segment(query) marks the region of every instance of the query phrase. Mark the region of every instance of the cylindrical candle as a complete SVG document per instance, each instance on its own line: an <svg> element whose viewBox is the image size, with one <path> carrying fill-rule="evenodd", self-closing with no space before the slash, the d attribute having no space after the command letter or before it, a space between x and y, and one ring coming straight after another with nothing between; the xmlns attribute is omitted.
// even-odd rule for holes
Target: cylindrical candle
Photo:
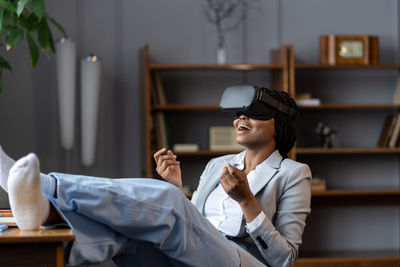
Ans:
<svg viewBox="0 0 400 267"><path fill-rule="evenodd" d="M67 38L62 38L56 42L56 57L57 79L59 110L60 131L61 137L61 145L67 150L73 149L74 141L74 126L75 108L76 74L76 46L74 42Z"/></svg>
<svg viewBox="0 0 400 267"><path fill-rule="evenodd" d="M100 87L101 63L98 57L91 55L82 59L81 64L81 119L82 141L82 162L84 166L89 166L93 165L95 158L97 134L98 111Z"/></svg>

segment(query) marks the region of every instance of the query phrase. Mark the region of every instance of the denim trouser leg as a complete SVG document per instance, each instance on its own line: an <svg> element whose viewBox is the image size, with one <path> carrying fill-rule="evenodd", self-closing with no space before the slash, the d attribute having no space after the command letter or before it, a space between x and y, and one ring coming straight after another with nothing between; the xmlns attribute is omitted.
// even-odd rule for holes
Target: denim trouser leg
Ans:
<svg viewBox="0 0 400 267"><path fill-rule="evenodd" d="M117 233L127 238L153 243L155 247L171 258L187 266L240 266L239 254L234 246L223 236L202 216L191 202L175 187L165 182L152 179L110 179L54 173L52 175L58 179L58 206L61 211L72 211L78 213L110 228Z"/></svg>
<svg viewBox="0 0 400 267"><path fill-rule="evenodd" d="M93 263L99 263L111 259L120 267L145 267L150 266L165 267L169 267L173 266L170 259L160 251L155 248L153 244L147 242L130 239L116 232L107 226L99 223L85 216L75 212L69 211L64 211L63 214L66 218L73 228L75 235L75 241L65 246L65 253L69 267L70 266Z"/></svg>

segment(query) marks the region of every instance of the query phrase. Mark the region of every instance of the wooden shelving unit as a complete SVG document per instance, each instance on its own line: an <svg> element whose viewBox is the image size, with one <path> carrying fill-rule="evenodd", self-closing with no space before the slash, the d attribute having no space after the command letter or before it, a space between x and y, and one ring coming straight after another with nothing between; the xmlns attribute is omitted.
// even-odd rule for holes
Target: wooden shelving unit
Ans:
<svg viewBox="0 0 400 267"><path fill-rule="evenodd" d="M365 267L380 266L384 267L395 266L400 266L400 250L384 251L377 250L375 251L315 251L301 252L295 266L298 267L315 267L319 266L330 267L336 266L357 267ZM400 206L400 188L374 189L363 189L362 183L359 189L334 190L330 188L328 183L329 190L312 192L312 207L317 207L320 209L325 209L331 207L345 207L347 208L375 206ZM380 155L390 155L397 156L400 152L400 147L391 148L371 147L338 147L330 148L308 147L296 147L295 152L297 156L305 156L308 158L317 158L320 164L325 157L328 165L332 158L342 155L359 155L377 157ZM397 112L400 108L400 104L384 103L333 103L322 102L319 106L300 106L303 116L317 112L324 115L333 112L340 111L343 115L347 110L350 114L355 111L381 112ZM349 65L335 66L316 64L293 64L292 68L291 85L295 88L295 75L298 71L303 74L309 71L324 71L338 70L343 72L353 70L400 70L400 65L396 64L381 64L369 66L355 65ZM377 140L372 140L374 146ZM320 90L326 90L324 87ZM297 91L293 88L293 92Z"/></svg>
<svg viewBox="0 0 400 267"><path fill-rule="evenodd" d="M154 176L154 168L152 156L155 151L154 145L152 144L153 128L152 115L159 113L183 114L187 112L192 112L198 116L203 111L207 114L219 111L219 106L206 104L190 105L184 103L160 105L152 105L151 98L152 75L157 72L192 71L208 72L229 71L247 71L258 70L273 71L273 87L284 90L294 97L296 93L295 79L296 71L306 72L316 70L328 71L333 70L346 71L356 69L365 70L400 70L400 64L382 64L370 66L353 65L337 66L314 64L294 64L294 47L286 46L271 53L271 64L253 65L245 64L223 65L191 64L155 64L150 62L149 47L145 46L145 73L146 109L147 123L146 127L147 139L146 143L147 153L147 173L149 177ZM331 189L328 185L329 190L312 192L312 207L328 207L379 206L383 205L387 206L400 205L400 188L382 189L364 189L361 184L359 189ZM295 267L314 266L346 266L350 267L361 266L400 266L400 251L355 251L331 252L313 252L301 253ZM337 147L333 148L297 147L292 152L293 157L300 156L326 158L344 155L361 155L379 157L383 155L400 154L400 148L381 148L370 146L366 147ZM359 110L383 112L400 109L400 104L382 103L336 103L326 103L316 106L300 106L302 113L306 115L315 111L334 112L339 111L358 112ZM178 157L185 157L191 159L213 157L236 153L240 151L211 151L206 148L202 148L198 151L192 152L177 152Z"/></svg>
<svg viewBox="0 0 400 267"><path fill-rule="evenodd" d="M160 112L166 113L169 112L180 112L205 111L219 111L219 107L216 105L201 104L203 105L189 105L184 103L178 104L154 105L152 102L152 75L157 72L192 71L208 72L229 71L237 72L248 71L271 71L271 82L273 87L282 90L289 91L290 87L289 82L289 60L292 49L288 46L284 46L279 49L271 51L271 64L227 64L223 65L207 64L162 64L150 62L150 57L149 46L145 46L144 51L145 78L146 106L146 132L147 138L146 143L147 175L152 178L155 174L152 156L154 152L154 144L152 144L153 128L153 114ZM214 156L218 156L233 153L232 151L211 151L204 149L196 152L186 153L178 153L178 155L195 157Z"/></svg>

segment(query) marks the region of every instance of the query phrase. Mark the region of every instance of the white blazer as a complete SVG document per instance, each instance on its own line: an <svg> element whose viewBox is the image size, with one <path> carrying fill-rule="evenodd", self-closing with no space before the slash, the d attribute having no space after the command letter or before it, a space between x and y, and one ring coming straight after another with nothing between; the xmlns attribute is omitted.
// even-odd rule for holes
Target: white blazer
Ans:
<svg viewBox="0 0 400 267"><path fill-rule="evenodd" d="M284 160L276 149L267 159L258 174L253 191L258 202L266 216L262 224L252 232L248 232L246 236L234 238L234 241L247 251L264 263L270 266L277 266L281 267L293 265L298 255L298 249L302 241L302 235L304 230L306 217L310 213L311 193L310 187L311 179L311 172L308 166L286 158ZM235 155L228 155L213 159L209 162L200 178L199 184L197 190L193 193L192 202L203 215L206 200L212 191L218 184L224 167ZM241 262L245 258L241 256ZM241 266L245 266L243 261ZM244 227L244 221L241 226Z"/></svg>

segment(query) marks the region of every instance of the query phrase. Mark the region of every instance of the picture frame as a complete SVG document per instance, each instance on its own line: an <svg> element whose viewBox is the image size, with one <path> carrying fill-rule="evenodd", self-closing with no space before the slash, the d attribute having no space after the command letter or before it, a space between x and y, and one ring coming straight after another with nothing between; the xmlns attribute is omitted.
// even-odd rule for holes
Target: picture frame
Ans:
<svg viewBox="0 0 400 267"><path fill-rule="evenodd" d="M320 63L324 65L374 65L379 64L379 41L377 36L363 35L324 35L320 37Z"/></svg>

